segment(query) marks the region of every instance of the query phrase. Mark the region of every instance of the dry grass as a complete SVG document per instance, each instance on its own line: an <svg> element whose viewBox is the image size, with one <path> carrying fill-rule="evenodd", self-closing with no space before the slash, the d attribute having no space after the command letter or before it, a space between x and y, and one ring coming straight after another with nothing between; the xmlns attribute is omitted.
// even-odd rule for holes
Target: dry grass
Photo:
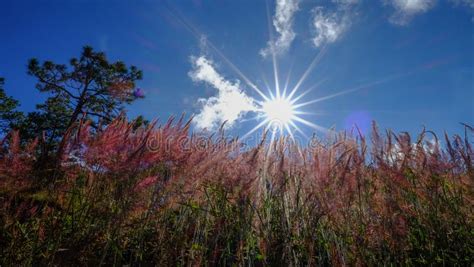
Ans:
<svg viewBox="0 0 474 267"><path fill-rule="evenodd" d="M37 142L21 146L16 132L3 142L0 157L0 260L0 265L88 264L133 265L152 263L158 265L376 265L381 264L412 265L470 265L474 259L474 224L473 220L474 182L472 138L473 129L467 126L465 136L446 137L441 140L431 132L423 132L413 141L407 133L396 135L390 132L383 135L374 127L371 137L367 139L359 134L341 133L303 147L283 138L270 144L266 140L251 149L243 149L238 140L227 139L221 131L212 136L199 133L189 134L189 122L171 120L163 126L135 129L123 119L119 119L97 133L82 123L69 139L59 168L49 169L39 166L35 160Z"/></svg>

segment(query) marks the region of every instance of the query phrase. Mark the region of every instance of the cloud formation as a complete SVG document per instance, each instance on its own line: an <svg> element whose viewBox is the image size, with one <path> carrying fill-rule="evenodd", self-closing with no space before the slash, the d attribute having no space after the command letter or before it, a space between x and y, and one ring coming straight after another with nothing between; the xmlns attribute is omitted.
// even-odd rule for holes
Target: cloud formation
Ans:
<svg viewBox="0 0 474 267"><path fill-rule="evenodd" d="M315 35L312 40L313 40L313 44L317 47L319 47L326 43L332 43L339 39L339 38L346 29L348 27L345 16L341 16L338 12L326 12L323 7L317 7L313 9L314 16L313 17L313 26L315 30Z"/></svg>
<svg viewBox="0 0 474 267"><path fill-rule="evenodd" d="M326 8L319 6L313 9L313 14L312 25L314 29L314 36L312 40L314 45L317 47L319 47L327 43L332 43L338 40L342 35L350 26L350 19L352 15L352 7L359 3L359 0L331 0L335 7L334 11L330 11Z"/></svg>
<svg viewBox="0 0 474 267"><path fill-rule="evenodd" d="M338 5L351 5L358 4L359 2L359 0L332 0L332 3L334 3Z"/></svg>
<svg viewBox="0 0 474 267"><path fill-rule="evenodd" d="M456 5L464 6L468 7L472 9L474 9L474 0L448 0L451 2Z"/></svg>
<svg viewBox="0 0 474 267"><path fill-rule="evenodd" d="M399 25L406 25L412 20L414 16L424 13L434 7L436 0L385 0L386 3L391 5L395 10L395 11L390 18L389 21L394 24Z"/></svg>
<svg viewBox="0 0 474 267"><path fill-rule="evenodd" d="M471 12L473 15L472 19L471 17L472 22L474 22L474 0L448 0L451 2L456 6L463 6L469 8Z"/></svg>
<svg viewBox="0 0 474 267"><path fill-rule="evenodd" d="M275 40L271 40L267 43L267 47L261 50L260 53L263 57L267 57L267 56L272 54L272 50L274 50L275 54L279 55L284 53L288 50L296 36L296 35L293 29L293 21L294 15L298 10L299 0L276 0L276 7L275 14L273 17L273 25L278 36Z"/></svg>
<svg viewBox="0 0 474 267"><path fill-rule="evenodd" d="M238 80L234 82L229 81L222 77L215 69L212 61L202 56L196 58L192 57L193 69L189 74L193 81L198 82L203 82L218 90L217 95L207 98L200 98L198 101L201 106L200 111L194 118L194 122L197 128L212 130L218 128L225 122L224 127L228 128L232 126L236 121L249 112L256 111L257 107L254 99L245 94L240 88L240 83Z"/></svg>

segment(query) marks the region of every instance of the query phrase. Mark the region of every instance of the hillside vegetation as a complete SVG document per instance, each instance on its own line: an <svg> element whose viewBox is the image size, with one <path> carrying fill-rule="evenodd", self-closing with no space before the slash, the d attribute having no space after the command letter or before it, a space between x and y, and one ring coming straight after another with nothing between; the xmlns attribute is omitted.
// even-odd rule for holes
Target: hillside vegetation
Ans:
<svg viewBox="0 0 474 267"><path fill-rule="evenodd" d="M29 265L160 265L196 266L203 265L293 266L312 265L377 265L381 264L412 265L471 265L474 259L474 180L472 139L473 129L465 125L465 135L439 138L431 132L423 132L414 139L407 134L380 133L375 126L369 138L350 132L334 134L305 146L295 144L289 139L282 138L271 143L264 138L256 147L246 147L237 139L227 139L222 131L213 135L189 132L189 122L170 120L163 125L138 126L120 116L105 127L93 127L85 121L78 123L63 139L59 159L48 164L37 160L41 138L24 142L14 130L2 141L0 158L0 266Z"/></svg>

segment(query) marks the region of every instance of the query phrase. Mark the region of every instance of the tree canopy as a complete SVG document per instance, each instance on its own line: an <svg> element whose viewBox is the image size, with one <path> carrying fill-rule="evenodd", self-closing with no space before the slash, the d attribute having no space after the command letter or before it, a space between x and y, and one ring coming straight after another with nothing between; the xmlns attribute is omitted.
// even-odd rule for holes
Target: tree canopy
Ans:
<svg viewBox="0 0 474 267"><path fill-rule="evenodd" d="M26 139L40 137L42 144L42 155L60 149L60 143L66 136L67 129L72 129L79 120L87 120L93 128L97 129L101 126L109 124L113 119L125 112L125 106L137 99L144 97L143 91L135 86L137 81L142 79L142 72L134 66L127 66L123 61L110 61L103 52L97 52L91 47L85 45L79 57L70 59L69 64L61 64L46 60L42 62L35 58L29 60L27 73L36 79L36 90L49 95L44 102L36 105L36 110L25 115L16 110L19 105L18 101L6 95L3 89L4 80L0 78L0 130L4 133L15 129L20 130L22 136ZM141 125L147 122L140 117L136 122Z"/></svg>
<svg viewBox="0 0 474 267"><path fill-rule="evenodd" d="M16 100L6 94L3 87L4 85L4 78L0 78L0 133L3 134L7 133L11 129L17 127L22 120L23 116L22 112L16 111L19 105L19 101Z"/></svg>
<svg viewBox="0 0 474 267"><path fill-rule="evenodd" d="M135 91L135 81L142 79L142 72L134 66L127 67L122 61L110 62L103 52L95 52L92 47L87 46L83 48L80 58L71 58L68 66L61 64L57 64L50 61L44 61L41 65L37 59L30 59L28 66L28 74L34 76L37 80L36 88L41 92L46 92L51 94L44 106L40 106L39 109L51 111L69 118L62 127L66 128L69 127L80 118L91 120L94 124L101 123L106 124L122 112L125 104L129 104L137 98ZM47 106L60 104L61 108L53 110Z"/></svg>

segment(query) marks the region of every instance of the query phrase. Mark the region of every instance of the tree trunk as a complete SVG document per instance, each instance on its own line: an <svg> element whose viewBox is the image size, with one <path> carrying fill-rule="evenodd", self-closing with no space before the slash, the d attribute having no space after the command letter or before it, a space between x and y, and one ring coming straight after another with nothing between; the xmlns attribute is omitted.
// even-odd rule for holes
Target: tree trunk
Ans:
<svg viewBox="0 0 474 267"><path fill-rule="evenodd" d="M64 151L64 148L69 137L73 129L74 124L77 120L82 111L82 109L86 101L85 101L88 85L86 85L84 89L79 98L78 103L72 115L59 144L55 159L57 164L60 164L62 155Z"/></svg>

